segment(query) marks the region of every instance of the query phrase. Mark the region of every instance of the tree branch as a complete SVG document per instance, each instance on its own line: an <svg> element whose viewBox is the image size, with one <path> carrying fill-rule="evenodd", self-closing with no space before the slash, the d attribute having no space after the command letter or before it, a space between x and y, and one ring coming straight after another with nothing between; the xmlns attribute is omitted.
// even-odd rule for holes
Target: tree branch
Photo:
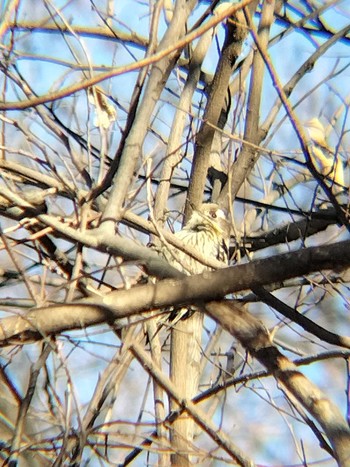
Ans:
<svg viewBox="0 0 350 467"><path fill-rule="evenodd" d="M167 279L154 284L140 285L127 290L117 290L103 297L95 296L80 300L72 304L53 305L32 310L28 314L21 316L14 316L0 320L0 343L4 346L15 342L24 343L33 339L40 339L52 334L56 334L65 330L82 329L88 326L104 323L114 323L115 320L156 309L161 309L170 306L179 306L197 303L201 303L221 298L228 294L237 292L326 269L335 269L340 270L350 266L350 240L335 244L308 248L298 251L275 256L245 264L192 276L187 276L181 279ZM347 340L343 338L345 342L349 345Z"/></svg>

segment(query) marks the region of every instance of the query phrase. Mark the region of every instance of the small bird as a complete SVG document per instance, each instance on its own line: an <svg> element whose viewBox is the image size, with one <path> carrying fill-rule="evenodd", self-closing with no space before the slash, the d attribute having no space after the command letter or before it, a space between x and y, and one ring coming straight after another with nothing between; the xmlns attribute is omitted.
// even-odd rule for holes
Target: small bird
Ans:
<svg viewBox="0 0 350 467"><path fill-rule="evenodd" d="M200 253L205 257L209 259L216 259L226 264L228 263L228 252L230 233L230 228L225 213L217 204L211 203L203 204L194 211L184 228L175 234L185 245ZM174 267L188 275L200 274L207 270L213 269L195 259L183 251L169 245L162 248L162 256ZM192 314L193 308L183 308L179 310L173 310L170 315L169 320L174 324L181 319L184 319Z"/></svg>
<svg viewBox="0 0 350 467"><path fill-rule="evenodd" d="M328 144L325 137L325 129L321 122L316 117L304 124L310 139L313 144L312 151L312 156L313 162L318 170L332 185L332 190L335 195L344 191L344 174L342 162L335 154Z"/></svg>
<svg viewBox="0 0 350 467"><path fill-rule="evenodd" d="M205 203L200 206L198 210L194 210L189 220L183 229L174 235L186 245L193 248L207 258L214 258L225 263L228 263L229 225L225 213L219 206L213 203ZM162 253L165 258L172 266L189 275L195 274L199 274L211 268L195 259L186 253L172 247L162 249Z"/></svg>

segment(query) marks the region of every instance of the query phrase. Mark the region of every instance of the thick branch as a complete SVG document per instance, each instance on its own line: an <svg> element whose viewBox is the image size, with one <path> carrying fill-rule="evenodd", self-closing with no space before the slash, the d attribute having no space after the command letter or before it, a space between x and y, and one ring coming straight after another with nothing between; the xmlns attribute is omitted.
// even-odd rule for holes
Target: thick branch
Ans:
<svg viewBox="0 0 350 467"><path fill-rule="evenodd" d="M191 205L198 205L202 202L202 198L206 180L212 144L215 132L215 128L218 124L221 113L227 93L229 82L231 76L238 57L241 51L243 41L247 34L247 29L245 25L244 16L242 12L237 12L234 18L238 22L232 23L230 21L227 25L225 41L221 55L214 78L211 91L203 118L203 123L197 137L196 144L196 149L191 172L191 181L188 192L188 200L185 213L187 218L192 209ZM256 1L251 4L255 5ZM242 21L242 25L238 23Z"/></svg>
<svg viewBox="0 0 350 467"><path fill-rule="evenodd" d="M274 376L303 406L317 421L321 426L329 439L334 450L335 456L340 466L345 467L349 465L350 451L350 430L345 420L337 406L297 369L296 365L285 357L271 342L268 332L262 323L241 307L237 308L232 302L223 301L206 304L206 310L214 319L241 342L243 346L269 370Z"/></svg>
<svg viewBox="0 0 350 467"><path fill-rule="evenodd" d="M326 269L343 269L350 266L350 241L344 241L336 244L310 248L290 253L279 255L245 264L223 269L213 272L206 272L200 275L185 277L181 279L169 279L160 281L156 284L141 285L128 290L117 290L104 297L91 297L72 304L54 305L33 310L24 316L15 316L0 320L0 341L4 346L16 340L25 342L31 339L40 339L48 335L60 333L65 330L82 329L89 326L107 322L111 323L115 320L142 312L174 306L195 303L201 303L221 298L230 293L235 293L258 286L276 282Z"/></svg>

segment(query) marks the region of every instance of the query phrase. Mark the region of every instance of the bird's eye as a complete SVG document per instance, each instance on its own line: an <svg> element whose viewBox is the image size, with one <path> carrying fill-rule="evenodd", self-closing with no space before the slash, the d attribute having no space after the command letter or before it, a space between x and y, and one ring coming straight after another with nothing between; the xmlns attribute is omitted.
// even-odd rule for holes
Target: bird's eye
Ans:
<svg viewBox="0 0 350 467"><path fill-rule="evenodd" d="M211 217L215 219L216 217L217 219L217 213L214 211L211 212Z"/></svg>

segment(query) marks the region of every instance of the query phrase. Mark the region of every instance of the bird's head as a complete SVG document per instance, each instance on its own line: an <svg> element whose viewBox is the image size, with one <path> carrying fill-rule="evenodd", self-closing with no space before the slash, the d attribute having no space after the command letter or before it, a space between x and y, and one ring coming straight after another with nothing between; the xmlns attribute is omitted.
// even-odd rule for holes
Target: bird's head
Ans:
<svg viewBox="0 0 350 467"><path fill-rule="evenodd" d="M223 209L220 208L217 204L211 203L203 203L198 209L194 210L185 228L196 231L207 230L220 236L227 236L229 233L229 224L227 220L227 217Z"/></svg>

